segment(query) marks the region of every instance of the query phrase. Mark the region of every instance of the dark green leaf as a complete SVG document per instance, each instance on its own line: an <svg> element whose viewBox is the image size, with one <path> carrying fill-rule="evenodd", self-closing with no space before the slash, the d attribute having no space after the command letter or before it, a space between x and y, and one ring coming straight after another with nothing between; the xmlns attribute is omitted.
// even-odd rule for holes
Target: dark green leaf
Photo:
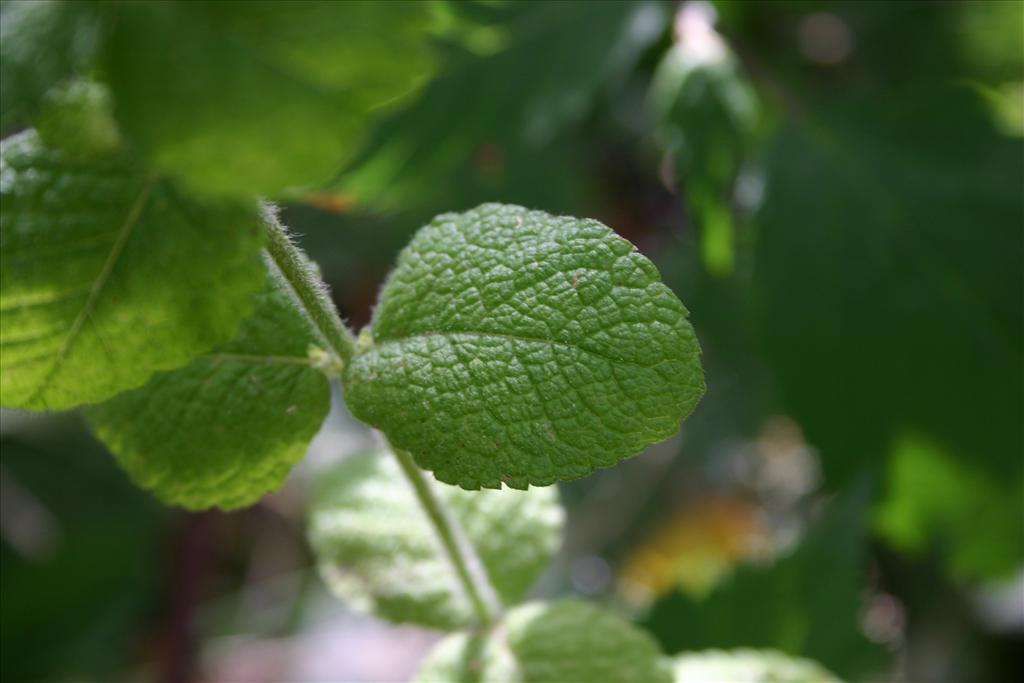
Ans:
<svg viewBox="0 0 1024 683"><path fill-rule="evenodd" d="M95 54L99 37L98 5L86 0L75 2L56 0L8 0L0 4L0 130L5 131L16 125L26 125L31 122L48 90L61 81L83 73Z"/></svg>

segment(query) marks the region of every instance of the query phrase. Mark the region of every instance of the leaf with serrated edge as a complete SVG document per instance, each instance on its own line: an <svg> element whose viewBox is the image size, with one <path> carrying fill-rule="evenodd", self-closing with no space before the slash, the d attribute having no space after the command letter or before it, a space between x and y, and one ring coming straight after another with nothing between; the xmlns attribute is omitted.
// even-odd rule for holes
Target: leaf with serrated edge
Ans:
<svg viewBox="0 0 1024 683"><path fill-rule="evenodd" d="M463 591L435 533L393 457L387 452L370 452L346 458L319 480L310 519L310 538L324 578L333 591L351 606L395 622L408 622L449 629L467 625L474 619L471 603ZM556 488L470 492L451 486L436 484L436 492L476 551L480 569L503 602L517 602L549 562L559 543L563 517Z"/></svg>
<svg viewBox="0 0 1024 683"><path fill-rule="evenodd" d="M87 415L96 433L138 485L151 490L163 501L196 510L213 506L227 509L245 506L279 487L293 465L302 458L322 423L329 406L329 384L325 375L310 365L307 350L316 341L306 320L297 310L277 279L272 278L258 297L254 314L243 322L236 338L182 368L154 376L146 385L88 410Z"/></svg>
<svg viewBox="0 0 1024 683"><path fill-rule="evenodd" d="M156 165L178 176L193 189L214 193L276 196L291 188L323 184L340 169L357 147L381 106L411 90L432 68L427 30L434 9L426 2L293 2L215 3L166 2L162 3L120 3L116 7L104 53L120 125Z"/></svg>
<svg viewBox="0 0 1024 683"><path fill-rule="evenodd" d="M264 277L259 255L263 232L256 206L199 204L120 158L98 161L74 160L41 144L35 131L27 131L0 143L0 353L0 404L31 409L61 409L106 399L119 392L142 385L154 372L178 367L234 335Z"/></svg>
<svg viewBox="0 0 1024 683"><path fill-rule="evenodd" d="M414 680L420 683L435 683L439 681L472 681L478 683L555 683L600 681L604 683L668 683L672 681L670 664L649 635L617 616L600 608L577 600L569 599L551 603L528 603L510 612L499 626L488 634L457 633L442 641L427 658Z"/></svg>
<svg viewBox="0 0 1024 683"><path fill-rule="evenodd" d="M794 657L772 650L759 650L739 649L728 651L714 650L682 653L672 659L676 683L735 683L739 681L746 683L841 683L841 681L815 662L804 658Z"/></svg>
<svg viewBox="0 0 1024 683"><path fill-rule="evenodd" d="M698 344L683 304L661 280L655 266L630 244L598 221L554 216L513 206L488 204L462 214L443 214L419 232L402 254L383 291L372 322L372 333L343 374L347 402L355 416L383 430L397 447L410 451L418 464L442 481L468 488L539 485L579 477L640 452L646 445L672 436L704 392Z"/></svg>

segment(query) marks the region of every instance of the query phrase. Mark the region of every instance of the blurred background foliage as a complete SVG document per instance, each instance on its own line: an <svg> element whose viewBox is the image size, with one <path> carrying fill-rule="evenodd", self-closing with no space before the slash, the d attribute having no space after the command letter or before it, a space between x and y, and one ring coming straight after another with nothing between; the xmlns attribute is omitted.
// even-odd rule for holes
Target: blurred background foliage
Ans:
<svg viewBox="0 0 1024 683"><path fill-rule="evenodd" d="M1016 681L1024 678L1024 65L1024 4L1017 2L497 2L417 3L341 20L325 5L252 4L237 12L210 4L207 25L228 25L265 51L260 68L237 80L240 47L192 30L193 16L174 3L136 5L120 18L99 67L89 66L105 6L4 2L0 32L4 134L19 130L28 118L20 103L42 101L49 139L60 139L64 75L98 67L123 96L111 103L126 134L162 166L220 190L239 182L287 197L283 215L322 270L345 317L360 327L398 249L434 214L494 200L600 219L637 244L688 306L703 347L709 393L678 436L615 468L560 486L570 514L564 548L536 595L578 594L615 604L650 629L668 651L737 647L770 648L813 659L849 681ZM308 483L324 464L369 443L336 400L332 416L283 491L242 512L190 514L163 508L131 485L73 415L2 414L0 642L4 680L390 681L407 679L437 633L373 622L325 596L303 539ZM62 36L61 48L41 58L30 50L37 33ZM176 41L183 31L218 56L202 63ZM272 164L252 161L275 144L300 151ZM120 134L95 120L99 144ZM286 70L304 74L306 89L279 77ZM186 123L194 138L175 138Z"/></svg>

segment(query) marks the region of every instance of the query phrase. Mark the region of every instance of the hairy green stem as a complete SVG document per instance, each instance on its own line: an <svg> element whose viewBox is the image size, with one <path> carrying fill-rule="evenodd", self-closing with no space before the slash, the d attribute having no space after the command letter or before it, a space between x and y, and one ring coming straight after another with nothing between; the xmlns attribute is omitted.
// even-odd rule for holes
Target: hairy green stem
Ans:
<svg viewBox="0 0 1024 683"><path fill-rule="evenodd" d="M430 482L413 460L409 452L390 446L403 472L410 483L421 505L435 529L445 550L482 626L488 626L494 619L494 610L492 606L496 599L490 586L485 584L480 575L482 568L471 567L469 558L472 549L465 547L468 542L458 536L442 502L436 496Z"/></svg>
<svg viewBox="0 0 1024 683"><path fill-rule="evenodd" d="M268 240L266 250L273 264L293 292L302 311L309 319L319 336L323 338L344 363L348 363L354 354L355 340L340 318L316 269L291 239L270 205L264 205L264 215ZM461 537L443 505L435 494L430 482L408 453L392 446L392 450L413 490L436 532L457 576L465 591L481 625L488 625L493 621L496 598L493 590L481 575L482 569L472 564L473 552L467 541Z"/></svg>
<svg viewBox="0 0 1024 683"><path fill-rule="evenodd" d="M315 267L292 241L285 228L277 218L274 208L266 204L263 213L268 237L266 251L298 300L303 310L317 332L346 365L351 359L355 349L355 338L343 323Z"/></svg>

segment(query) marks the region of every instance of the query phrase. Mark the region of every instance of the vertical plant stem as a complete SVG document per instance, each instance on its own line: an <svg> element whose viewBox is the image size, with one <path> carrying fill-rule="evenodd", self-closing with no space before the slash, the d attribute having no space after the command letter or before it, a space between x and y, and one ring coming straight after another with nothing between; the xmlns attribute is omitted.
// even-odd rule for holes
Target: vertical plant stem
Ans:
<svg viewBox="0 0 1024 683"><path fill-rule="evenodd" d="M301 310L307 317L320 337L324 339L343 362L347 364L355 352L355 339L341 320L316 269L292 241L283 225L278 220L271 205L266 205L264 212L268 240L266 250L272 262L293 293ZM488 625L493 621L496 598L493 590L480 574L482 570L474 565L472 549L457 531L447 511L436 495L429 481L408 453L391 446L403 472L432 525L474 610L481 625Z"/></svg>
<svg viewBox="0 0 1024 683"><path fill-rule="evenodd" d="M409 453L391 446L391 449L423 508L435 529L445 550L482 626L487 626L493 621L494 615L490 603L494 603L493 590L488 586L482 586L483 582L478 576L479 570L475 573L470 565L468 549L463 546L467 542L458 536L441 501L437 497L429 481L421 470L415 463Z"/></svg>
<svg viewBox="0 0 1024 683"><path fill-rule="evenodd" d="M307 316L317 332L346 365L351 359L355 349L355 338L343 323L317 270L293 242L271 206L266 205L263 212L268 240L266 250L274 264L289 286L301 305L303 313Z"/></svg>

